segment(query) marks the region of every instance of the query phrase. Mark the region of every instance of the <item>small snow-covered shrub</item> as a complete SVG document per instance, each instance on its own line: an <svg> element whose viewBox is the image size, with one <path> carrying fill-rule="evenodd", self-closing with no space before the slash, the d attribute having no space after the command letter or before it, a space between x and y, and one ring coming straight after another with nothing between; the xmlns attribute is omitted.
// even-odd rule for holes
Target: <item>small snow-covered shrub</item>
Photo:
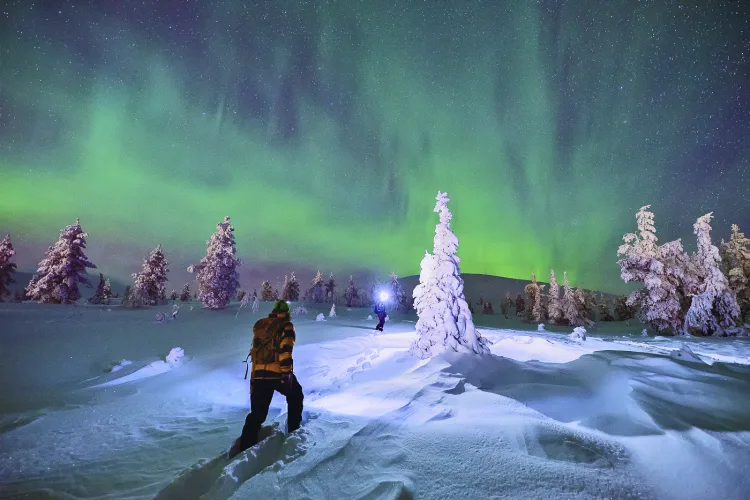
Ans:
<svg viewBox="0 0 750 500"><path fill-rule="evenodd" d="M325 321L325 317L323 313L319 313L316 318L316 321L320 322Z"/></svg>
<svg viewBox="0 0 750 500"><path fill-rule="evenodd" d="M648 337L647 329L644 328L642 331L641 335L644 337Z"/></svg>
<svg viewBox="0 0 750 500"><path fill-rule="evenodd" d="M335 304L332 304L331 309L329 313L329 317L335 317L337 316L336 311Z"/></svg>
<svg viewBox="0 0 750 500"><path fill-rule="evenodd" d="M181 347L176 347L171 349L165 359L166 362L172 365L175 365L182 361L185 355L184 351Z"/></svg>
<svg viewBox="0 0 750 500"><path fill-rule="evenodd" d="M543 323L539 323L541 324L538 324L538 331L542 332L546 331Z"/></svg>
<svg viewBox="0 0 750 500"><path fill-rule="evenodd" d="M367 320L373 320L373 316L372 315L368 315Z"/></svg>
<svg viewBox="0 0 750 500"><path fill-rule="evenodd" d="M569 339L575 341L585 341L586 339L586 332L585 328L579 326L575 328L573 332L569 335Z"/></svg>
<svg viewBox="0 0 750 500"><path fill-rule="evenodd" d="M308 314L308 310L303 306L298 306L293 309L292 314L296 316L299 315L304 315Z"/></svg>
<svg viewBox="0 0 750 500"><path fill-rule="evenodd" d="M387 314L384 321L390 321L390 318Z"/></svg>
<svg viewBox="0 0 750 500"><path fill-rule="evenodd" d="M117 372L126 366L132 364L132 361L126 359L122 359L119 363L113 366L110 370L111 373Z"/></svg>

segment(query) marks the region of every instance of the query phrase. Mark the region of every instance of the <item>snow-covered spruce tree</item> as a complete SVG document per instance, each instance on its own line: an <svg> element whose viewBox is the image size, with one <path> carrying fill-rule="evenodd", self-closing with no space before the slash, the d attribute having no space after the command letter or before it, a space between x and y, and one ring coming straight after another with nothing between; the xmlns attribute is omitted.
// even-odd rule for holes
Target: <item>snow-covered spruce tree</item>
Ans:
<svg viewBox="0 0 750 500"><path fill-rule="evenodd" d="M417 338L409 351L423 358L430 357L442 349L467 350L476 353L489 353L488 343L475 328L463 291L463 280L460 275L459 258L456 254L458 246L458 240L450 226L452 215L447 206L449 199L446 193L438 192L434 212L440 213L440 221L436 227L432 254L426 253L421 263L420 282L413 292L418 318L416 326Z"/></svg>
<svg viewBox="0 0 750 500"><path fill-rule="evenodd" d="M273 289L269 281L263 281L261 284L260 300L265 302L269 302L273 300Z"/></svg>
<svg viewBox="0 0 750 500"><path fill-rule="evenodd" d="M11 257L16 254L13 248L10 235L8 233L0 242L0 302L4 302L4 297L9 296L11 293L8 286L16 282L13 276L16 270L16 264L10 262Z"/></svg>
<svg viewBox="0 0 750 500"><path fill-rule="evenodd" d="M336 312L335 303L331 305L331 308L328 316L332 318L337 316Z"/></svg>
<svg viewBox="0 0 750 500"><path fill-rule="evenodd" d="M318 271L315 277L311 283L311 287L307 290L305 298L310 301L318 303L323 303L325 300L325 285L324 280L320 271Z"/></svg>
<svg viewBox="0 0 750 500"><path fill-rule="evenodd" d="M554 270L550 270L550 281L549 298L548 315L549 321L558 325L563 319L563 315L560 297L560 293Z"/></svg>
<svg viewBox="0 0 750 500"><path fill-rule="evenodd" d="M589 297L583 288L578 288L574 290L574 295L580 318L585 323L592 323L589 317L592 316L592 312L590 304Z"/></svg>
<svg viewBox="0 0 750 500"><path fill-rule="evenodd" d="M536 276L535 272L532 272L531 279L531 283L527 284L524 288L524 292L526 296L526 303L528 306L526 309L526 315L527 319L531 320L533 315L533 306L536 301L536 295L539 291L539 287L537 283Z"/></svg>
<svg viewBox="0 0 750 500"><path fill-rule="evenodd" d="M104 304L104 291L105 281L104 277L102 273L100 273L100 279L95 292L93 296L88 299L89 304Z"/></svg>
<svg viewBox="0 0 750 500"><path fill-rule="evenodd" d="M278 287L273 290L272 299L273 302L280 300L280 293Z"/></svg>
<svg viewBox="0 0 750 500"><path fill-rule="evenodd" d="M75 224L68 226L62 230L58 241L48 249L37 270L26 289L30 299L44 303L56 303L71 304L77 301L81 296L78 285L83 284L90 285L86 272L86 268L97 268L94 264L90 262L84 253L86 246L86 234L80 226L80 222L77 218Z"/></svg>
<svg viewBox="0 0 750 500"><path fill-rule="evenodd" d="M239 274L236 269L242 262L236 256L234 229L230 222L230 216L225 216L223 222L217 223L217 229L208 242L207 254L198 265L192 267L193 271L197 273L197 278L199 290L199 298L205 307L212 309L223 309L229 304L239 285Z"/></svg>
<svg viewBox="0 0 750 500"><path fill-rule="evenodd" d="M299 281L298 281L294 272L292 272L290 278L288 285L288 289L284 295L284 300L295 302L299 300L300 292Z"/></svg>
<svg viewBox="0 0 750 500"><path fill-rule="evenodd" d="M148 258L144 259L141 272L132 274L134 282L134 290L138 290L138 295L143 297L143 304L138 305L158 305L166 302L166 287L168 268L168 263L160 245L150 252Z"/></svg>
<svg viewBox="0 0 750 500"><path fill-rule="evenodd" d="M614 307L615 315L618 321L625 321L631 319L635 317L638 309L638 304L628 304L628 296L619 296L615 298L615 302Z"/></svg>
<svg viewBox="0 0 750 500"><path fill-rule="evenodd" d="M609 322L614 321L614 317L612 313L614 306L613 301L610 301L605 298L601 292L598 303L599 320L602 321Z"/></svg>
<svg viewBox="0 0 750 500"><path fill-rule="evenodd" d="M179 299L182 302L186 302L190 301L191 297L191 291L190 293L189 283L186 283L183 288L181 293Z"/></svg>
<svg viewBox="0 0 750 500"><path fill-rule="evenodd" d="M398 280L398 277L393 271L390 275L390 281L389 285L390 291L390 295L392 303L395 308L400 311L408 311L408 305L407 296L401 285Z"/></svg>
<svg viewBox="0 0 750 500"><path fill-rule="evenodd" d="M516 315L520 317L525 315L525 300L521 294L522 293L517 293L515 303Z"/></svg>
<svg viewBox="0 0 750 500"><path fill-rule="evenodd" d="M631 293L627 301L628 305L640 304L638 315L639 319L659 331L670 329L678 333L682 327L682 298L695 291L697 285L690 260L683 251L681 241L677 240L658 246L654 221L654 214L648 211L650 204L640 208L636 216L638 229L637 233L629 233L623 236L624 244L619 247L617 252L620 258L617 262L621 270L621 278L626 282L638 282L644 284L644 288Z"/></svg>
<svg viewBox="0 0 750 500"><path fill-rule="evenodd" d="M110 299L114 296L112 291L111 284L109 277L105 279L104 286L102 294L102 304L109 304Z"/></svg>
<svg viewBox="0 0 750 500"><path fill-rule="evenodd" d="M570 325L576 327L584 324L576 298L574 289L570 285L567 276L567 272L564 272L564 276L563 295L561 305L564 320Z"/></svg>
<svg viewBox="0 0 750 500"><path fill-rule="evenodd" d="M242 303L242 302L244 298L247 294L243 289L238 289L237 294L237 300Z"/></svg>
<svg viewBox="0 0 750 500"><path fill-rule="evenodd" d="M537 285L538 287L535 295L535 299L534 306L532 309L532 320L536 323L540 323L545 321L546 317L544 309L542 303L543 290L546 285Z"/></svg>
<svg viewBox="0 0 750 500"><path fill-rule="evenodd" d="M740 316L743 322L750 323L750 239L746 238L744 233L740 232L738 225L734 224L730 227L732 232L729 242L722 241L722 256L730 289L735 293L740 310Z"/></svg>
<svg viewBox="0 0 750 500"><path fill-rule="evenodd" d="M336 286L335 280L333 275L331 272L328 282L324 284L326 302L335 302L336 298L335 290Z"/></svg>
<svg viewBox="0 0 750 500"><path fill-rule="evenodd" d="M509 315L511 309L514 307L514 302L511 296L510 292L506 292L504 297L503 302L506 306Z"/></svg>
<svg viewBox="0 0 750 500"><path fill-rule="evenodd" d="M177 291L174 288L169 295L169 300L173 301L174 302L178 300L179 299L179 295Z"/></svg>
<svg viewBox="0 0 750 500"><path fill-rule="evenodd" d="M359 292L352 275L349 280L348 286L346 290L344 295L346 307L350 307L359 306Z"/></svg>
<svg viewBox="0 0 750 500"><path fill-rule="evenodd" d="M699 292L693 296L690 307L685 318L684 333L698 332L709 335L715 334L726 335L726 330L736 326L734 320L738 318L740 311L734 295L730 288L727 280L720 268L721 261L718 248L711 243L710 237L712 212L698 218L694 226L694 232L697 236L697 252L694 256L694 262L700 282L699 287Z"/></svg>

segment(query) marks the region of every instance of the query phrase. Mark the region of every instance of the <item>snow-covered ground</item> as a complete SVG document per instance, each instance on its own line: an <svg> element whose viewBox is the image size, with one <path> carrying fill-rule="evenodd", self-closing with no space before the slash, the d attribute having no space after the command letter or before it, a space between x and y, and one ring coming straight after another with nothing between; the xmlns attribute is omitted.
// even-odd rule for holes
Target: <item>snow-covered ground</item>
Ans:
<svg viewBox="0 0 750 500"><path fill-rule="evenodd" d="M585 341L569 337L572 330L537 331L537 325L527 325L528 331L480 328L492 342L492 356L446 354L424 361L407 355L414 334L414 317L392 316L383 334L375 334L368 310L337 309L337 317L315 322L316 315L329 309L311 309L306 316L294 318L298 340L294 351L295 371L306 393L303 429L285 437L285 401L276 395L261 444L230 462L220 455L239 433L249 406L248 383L243 379L252 323L259 317L244 308L235 319L236 305L219 312L183 307L177 321L159 325L153 319L159 308L131 311L117 308L0 304L0 497L29 494L29 498L313 498L551 498L745 499L750 491L750 475L745 474L750 455L750 343L743 339L684 339L641 336L642 326L634 324L629 334L588 331Z"/></svg>

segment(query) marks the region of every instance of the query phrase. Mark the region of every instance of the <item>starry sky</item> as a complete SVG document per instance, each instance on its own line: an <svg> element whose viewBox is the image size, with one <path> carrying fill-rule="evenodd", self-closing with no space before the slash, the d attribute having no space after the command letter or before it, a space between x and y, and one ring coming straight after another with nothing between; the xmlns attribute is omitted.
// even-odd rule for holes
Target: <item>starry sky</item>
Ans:
<svg viewBox="0 0 750 500"><path fill-rule="evenodd" d="M430 248L437 217L432 210L437 189L450 195L463 272L522 278L567 270L573 284L610 291L623 289L615 261L622 234L634 230L637 208L652 203L661 242L681 237L689 251L696 249L691 225L699 215L714 211L714 241L728 236L731 222L750 233L750 9L745 2L587 1L254 1L160 0L34 1L3 2L0 13L0 231L13 234L19 267L31 270L64 226L78 218L89 235L89 257L107 274L123 277L138 270L143 255L161 243L179 282L185 282L184 267L205 255L205 242L224 215L231 215L244 271L254 277L293 270L417 274L421 257Z"/></svg>

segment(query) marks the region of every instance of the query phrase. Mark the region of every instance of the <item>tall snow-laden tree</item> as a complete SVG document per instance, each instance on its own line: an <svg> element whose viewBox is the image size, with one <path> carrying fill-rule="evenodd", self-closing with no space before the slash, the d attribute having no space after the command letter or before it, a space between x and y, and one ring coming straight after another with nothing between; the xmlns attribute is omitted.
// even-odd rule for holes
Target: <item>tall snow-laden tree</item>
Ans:
<svg viewBox="0 0 750 500"><path fill-rule="evenodd" d="M526 309L526 313L527 319L531 320L533 316L533 306L536 301L536 294L539 293L539 284L538 286L535 272L532 272L531 278L531 282L524 287L524 291L526 296L526 303L528 306Z"/></svg>
<svg viewBox="0 0 750 500"><path fill-rule="evenodd" d="M698 250L694 257L694 262L699 278L699 292L693 296L690 307L685 318L684 329L685 333L698 332L709 335L716 334L725 335L727 329L735 327L735 321L739 316L740 311L734 295L730 288L727 280L720 268L721 261L718 248L711 243L710 237L712 212L698 218L694 226L694 232L697 236L697 242Z"/></svg>
<svg viewBox="0 0 750 500"><path fill-rule="evenodd" d="M574 289L574 296L576 303L581 320L585 323L590 322L589 317L591 313L589 298L585 290L581 288Z"/></svg>
<svg viewBox="0 0 750 500"><path fill-rule="evenodd" d="M420 281L413 293L418 317L416 328L418 337L411 347L411 352L425 358L436 354L438 350L449 349L456 351L462 350L478 353L489 353L489 347L487 342L475 328L471 314L463 292L464 285L459 268L460 259L456 254L458 246L458 239L452 231L450 224L452 217L447 205L450 200L445 193L438 192L434 212L440 213L440 222L436 226L432 255L426 252L421 264Z"/></svg>
<svg viewBox="0 0 750 500"><path fill-rule="evenodd" d="M554 270L550 270L550 277L549 302L548 313L548 317L551 322L557 324L563 320L563 313L560 298L560 293Z"/></svg>
<svg viewBox="0 0 750 500"><path fill-rule="evenodd" d="M191 297L191 292L189 287L189 283L186 283L183 288L181 293L179 299L181 302L185 302L190 301Z"/></svg>
<svg viewBox="0 0 750 500"><path fill-rule="evenodd" d="M174 302L178 300L179 299L179 295L177 291L174 288L169 295L169 300L173 301Z"/></svg>
<svg viewBox="0 0 750 500"><path fill-rule="evenodd" d="M352 274L349 280L348 286L346 290L344 295L345 301L347 307L354 307L355 305L359 306L359 291L355 283L354 279Z"/></svg>
<svg viewBox="0 0 750 500"><path fill-rule="evenodd" d="M325 302L325 283L322 275L320 271L318 271L314 279L312 280L311 285L306 294L306 299L317 303L321 303Z"/></svg>
<svg viewBox="0 0 750 500"><path fill-rule="evenodd" d="M398 276L393 271L390 275L390 281L389 285L390 291L390 296L393 304L397 310L402 311L408 311L408 301L407 296L400 283L398 280Z"/></svg>
<svg viewBox="0 0 750 500"><path fill-rule="evenodd" d="M336 298L335 292L336 286L335 280L333 275L331 272L328 282L326 282L324 286L325 292L325 297L327 302L335 302Z"/></svg>
<svg viewBox="0 0 750 500"><path fill-rule="evenodd" d="M105 286L105 282L104 275L100 272L100 279L95 292L93 296L89 298L88 302L92 304L102 304L106 303L104 300Z"/></svg>
<svg viewBox="0 0 750 500"><path fill-rule="evenodd" d="M4 297L9 296L11 292L8 286L16 282L13 276L16 270L16 264L9 261L15 255L15 251L13 248L10 235L8 233L0 242L0 302L4 302Z"/></svg>
<svg viewBox="0 0 750 500"><path fill-rule="evenodd" d="M743 232L739 232L739 225L733 224L731 228L732 233L729 242L722 241L722 252L723 260L730 289L735 293L740 310L740 316L744 322L750 323L750 239L746 238Z"/></svg>
<svg viewBox="0 0 750 500"><path fill-rule="evenodd" d="M75 224L68 226L62 230L58 241L48 249L39 265L36 273L26 288L30 300L34 300L44 303L55 303L72 304L81 298L78 284L91 285L86 273L86 268L97 268L94 264L90 262L84 252L87 234L81 229L80 222L77 218Z"/></svg>
<svg viewBox="0 0 750 500"><path fill-rule="evenodd" d="M517 293L515 304L516 314L517 316L521 316L525 315L525 300L521 293Z"/></svg>
<svg viewBox="0 0 750 500"><path fill-rule="evenodd" d="M207 255L196 266L192 266L192 271L196 272L199 290L199 298L205 307L212 309L223 309L229 304L239 286L239 276L237 268L242 263L240 259L236 257L236 251L234 229L230 222L230 216L225 216L223 222L217 223L217 229L208 242Z"/></svg>
<svg viewBox="0 0 750 500"><path fill-rule="evenodd" d="M534 306L532 309L532 320L539 323L545 321L545 315L542 298L543 294L543 290L545 285L539 285L535 294L535 299Z"/></svg>
<svg viewBox="0 0 750 500"><path fill-rule="evenodd" d="M242 303L242 302L244 298L247 294L243 289L238 289L237 294L237 300Z"/></svg>
<svg viewBox="0 0 750 500"><path fill-rule="evenodd" d="M133 289L138 295L143 297L142 304L138 305L157 305L166 302L166 288L168 268L168 263L160 245L155 248L143 262L141 272L132 274L134 285Z"/></svg>
<svg viewBox="0 0 750 500"><path fill-rule="evenodd" d="M298 281L294 272L292 272L288 282L286 282L284 287L282 291L282 299L290 302L294 302L299 300L300 290Z"/></svg>
<svg viewBox="0 0 750 500"><path fill-rule="evenodd" d="M567 276L567 272L564 272L564 276L563 295L561 303L561 307L564 320L568 322L571 326L581 326L585 323L581 317L580 310L574 289L570 285Z"/></svg>
<svg viewBox="0 0 750 500"><path fill-rule="evenodd" d="M640 304L638 315L641 321L650 325L659 332L668 329L680 331L682 327L682 299L696 289L696 283L690 260L684 253L680 239L658 246L654 221L654 214L648 211L650 204L640 208L636 216L638 232L623 235L624 244L619 247L617 252L620 258L617 262L621 270L621 278L626 282L643 282L644 288L631 293L628 299L628 305Z"/></svg>
<svg viewBox="0 0 750 500"><path fill-rule="evenodd" d="M261 284L260 300L266 302L273 301L273 289L269 281L263 281Z"/></svg>
<svg viewBox="0 0 750 500"><path fill-rule="evenodd" d="M112 293L111 283L109 278L105 279L102 295L102 303L105 304L109 304L110 299L113 297L113 291Z"/></svg>

